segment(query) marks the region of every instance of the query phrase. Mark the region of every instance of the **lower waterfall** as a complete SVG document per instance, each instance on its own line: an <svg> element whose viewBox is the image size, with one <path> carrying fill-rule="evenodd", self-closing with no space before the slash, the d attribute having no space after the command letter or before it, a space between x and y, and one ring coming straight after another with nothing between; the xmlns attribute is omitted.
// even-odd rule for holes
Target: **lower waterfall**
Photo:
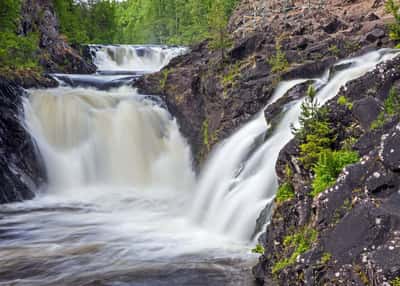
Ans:
<svg viewBox="0 0 400 286"><path fill-rule="evenodd" d="M277 185L275 165L279 152L292 137L290 126L297 123L302 99L289 102L283 110L280 119L271 130L264 117L263 110L214 149L198 177L193 173L190 147L180 133L178 124L157 97L140 94L126 83L101 91L89 86L67 86L72 77L76 83L80 76L57 75L64 83L59 88L30 90L24 104L25 124L35 140L45 163L48 175L48 185L42 190L36 190L37 197L33 201L4 205L0 210L0 285L46 286L55 285L153 285L253 285L250 269L258 257L250 252L257 238L256 219L267 225ZM285 95L290 89L309 80L314 80L318 86L317 101L324 103L335 96L347 82L361 76L383 61L393 58L397 54L391 50L381 50L340 62L337 71L319 79L301 79L282 82L271 97L269 105ZM101 74L85 76L85 82L116 80L110 73L130 67L124 58L128 50L135 50L133 57L147 55L139 47L113 46L91 47L99 66L104 59L116 62L116 66L104 64L106 77ZM149 69L157 69L168 62L157 59Z"/></svg>
<svg viewBox="0 0 400 286"><path fill-rule="evenodd" d="M122 87L108 92L87 88L64 88L32 91L30 99L25 105L27 124L37 142L45 160L49 177L49 192L94 185L110 185L177 190L188 190L193 185L194 177L191 167L190 150L179 132L177 124L170 116L166 110L144 96L138 95L134 89L127 87Z"/></svg>

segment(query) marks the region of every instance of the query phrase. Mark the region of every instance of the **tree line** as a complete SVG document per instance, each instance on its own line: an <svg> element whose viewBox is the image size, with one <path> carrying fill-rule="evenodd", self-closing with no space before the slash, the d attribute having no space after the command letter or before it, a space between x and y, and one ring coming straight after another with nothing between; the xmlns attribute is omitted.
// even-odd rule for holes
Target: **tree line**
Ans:
<svg viewBox="0 0 400 286"><path fill-rule="evenodd" d="M60 32L66 37L68 42L72 44L85 44L89 43L100 44L171 44L188 45L210 38L210 48L221 50L222 57L226 47L230 44L226 29L229 17L239 0L127 0L123 1L109 0L53 0L54 10L59 20ZM32 68L40 70L38 54L40 34L34 30L24 35L20 28L22 0L0 0L0 70L10 70Z"/></svg>
<svg viewBox="0 0 400 286"><path fill-rule="evenodd" d="M221 35L222 30L226 27L229 18L238 0L127 0L123 1L107 0L88 0L84 1L68 0L54 0L56 13L60 20L61 32L65 34L71 43L95 43L108 44L113 43L130 44L134 43L143 44L149 43L156 44L191 44L202 40L208 37L218 39Z"/></svg>

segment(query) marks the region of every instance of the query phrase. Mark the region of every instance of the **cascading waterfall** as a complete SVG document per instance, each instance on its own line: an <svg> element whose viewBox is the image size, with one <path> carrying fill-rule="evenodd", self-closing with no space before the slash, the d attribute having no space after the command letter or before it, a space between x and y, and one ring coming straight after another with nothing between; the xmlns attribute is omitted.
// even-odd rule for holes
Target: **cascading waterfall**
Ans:
<svg viewBox="0 0 400 286"><path fill-rule="evenodd" d="M97 184L106 184L186 190L193 184L193 175L191 169L190 150L179 133L176 122L172 120L166 110L127 87L123 87L109 92L99 91L93 89L73 88L63 88L31 91L30 101L25 104L27 123L38 144L45 160L49 176L50 189L59 191L69 189L73 187ZM171 171L182 174L181 178L177 179Z"/></svg>
<svg viewBox="0 0 400 286"><path fill-rule="evenodd" d="M196 190L197 194L193 208L193 216L196 221L207 228L221 233L228 234L242 240L248 240L253 237L257 219L263 209L272 203L277 187L277 178L275 172L275 165L279 152L289 141L292 137L291 130L291 124L297 126L302 100L292 102L269 138L248 157L249 153L257 140L267 129L263 113L257 116L229 138L220 144L211 156L202 173ZM372 69L378 64L394 57L397 53L392 50L386 49L372 52L362 56L340 62L336 65L352 64L347 68L338 72L319 90L316 96L318 101L322 104L334 97L347 82L359 77ZM288 90L306 80L295 80L281 83L272 98L271 103L285 95ZM325 77L318 79L319 83L325 81Z"/></svg>
<svg viewBox="0 0 400 286"><path fill-rule="evenodd" d="M49 179L47 189L39 191L36 200L3 206L0 210L0 285L81 285L97 283L104 285L251 285L252 278L249 269L257 257L248 252L253 242L256 220L264 208L271 205L277 186L275 164L279 151L292 137L289 125L297 123L302 99L286 104L280 120L269 134L265 136L269 128L262 111L214 150L197 180L192 172L189 146L179 132L178 124L165 109L156 97L141 95L126 83L131 82L125 75L160 70L173 56L183 53L186 49L149 46L91 46L95 62L101 71L95 75L56 75L64 85L56 89L32 90L24 105L26 125L36 141L45 162ZM381 62L394 57L392 50L380 50L338 64L352 64L328 78L321 78L317 98L322 104L333 97L346 82L362 75ZM281 83L270 100L272 104L305 79L300 79Z"/></svg>
<svg viewBox="0 0 400 286"><path fill-rule="evenodd" d="M187 52L187 48L183 47L177 47L173 48L165 46L135 46L129 45L107 46L100 46L92 45L91 50L95 55L94 62L100 71L127 71L156 72L169 63L171 59Z"/></svg>

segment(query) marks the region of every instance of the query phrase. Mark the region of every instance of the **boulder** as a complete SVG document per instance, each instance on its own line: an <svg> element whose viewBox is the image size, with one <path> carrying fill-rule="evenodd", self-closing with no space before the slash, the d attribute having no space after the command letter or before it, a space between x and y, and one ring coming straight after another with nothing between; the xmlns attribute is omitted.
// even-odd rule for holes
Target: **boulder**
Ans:
<svg viewBox="0 0 400 286"><path fill-rule="evenodd" d="M360 100L354 101L353 104L352 113L355 118L361 126L365 129L369 129L371 125L371 124L378 116L381 111L380 101L372 97L367 97Z"/></svg>

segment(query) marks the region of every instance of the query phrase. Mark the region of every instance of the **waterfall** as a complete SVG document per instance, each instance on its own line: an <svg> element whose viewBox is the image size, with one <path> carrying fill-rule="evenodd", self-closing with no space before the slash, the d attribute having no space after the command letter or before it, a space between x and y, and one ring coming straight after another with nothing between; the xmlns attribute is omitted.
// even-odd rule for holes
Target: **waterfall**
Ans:
<svg viewBox="0 0 400 286"><path fill-rule="evenodd" d="M289 104L278 124L266 141L253 151L254 145L269 127L266 123L262 112L252 120L237 131L229 138L216 147L201 173L196 189L196 196L193 202L192 213L193 219L203 226L214 231L243 240L248 240L253 237L257 219L261 212L272 203L277 189L277 178L275 172L275 166L279 152L289 141L292 137L291 130L291 124L298 126L298 120L300 113L300 107L303 100L298 100ZM324 83L317 93L317 100L322 104L334 97L347 82L357 78L374 68L377 64L393 58L397 54L392 50L384 49L340 62L336 65L351 64L348 68L334 74L330 80L326 82L326 77L317 80L318 84ZM281 83L272 97L270 103L274 102L287 93L291 88L306 80L294 80Z"/></svg>
<svg viewBox="0 0 400 286"><path fill-rule="evenodd" d="M150 99L137 94L135 90L126 86L108 92L87 88L76 88L64 87L55 89L37 90L32 90L29 101L25 101L25 109L27 125L37 142L45 161L49 178L49 190L58 192L70 191L77 187L96 185L114 185L156 189L187 190L192 184L193 178L189 148L179 132L177 124L171 117L166 110ZM174 175L177 173L183 175L179 179Z"/></svg>
<svg viewBox="0 0 400 286"><path fill-rule="evenodd" d="M169 63L171 59L187 52L187 48L183 47L151 46L139 46L127 45L103 46L93 45L91 48L91 52L94 56L94 62L100 71L116 71L120 72L127 71L136 71L148 73L157 71Z"/></svg>
<svg viewBox="0 0 400 286"><path fill-rule="evenodd" d="M178 123L168 112L158 97L138 94L131 86L131 79L144 72L156 71L186 49L155 46L91 46L92 53L100 71L93 75L54 75L62 84L59 88L29 90L29 97L24 99L25 124L35 140L42 156L48 173L48 187L44 190L38 190L35 200L2 206L0 210L0 262L3 282L9 285L90 285L94 283L111 285L251 285L250 268L258 257L249 251L256 237L256 220L267 223L277 186L275 165L279 152L292 137L290 125L298 123L302 99L287 103L272 128L265 120L263 110L215 148L197 178L193 174L190 148L180 133ZM319 79L314 79L318 88L317 97L320 103L324 103L335 96L347 82L363 75L378 64L395 56L392 50L382 50L337 63L343 66L332 75L326 74ZM268 104L272 104L286 95L290 89L311 79L284 81L277 87Z"/></svg>

